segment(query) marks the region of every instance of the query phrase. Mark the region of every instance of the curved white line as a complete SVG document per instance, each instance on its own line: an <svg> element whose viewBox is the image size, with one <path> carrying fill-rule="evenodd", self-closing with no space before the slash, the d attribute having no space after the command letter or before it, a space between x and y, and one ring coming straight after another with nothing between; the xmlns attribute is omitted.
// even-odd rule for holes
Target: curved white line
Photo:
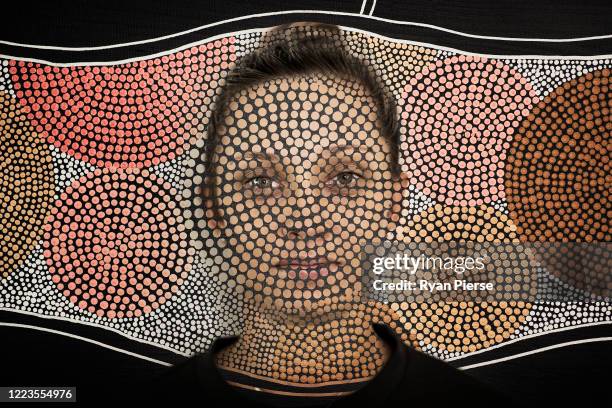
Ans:
<svg viewBox="0 0 612 408"><path fill-rule="evenodd" d="M181 352L169 346L161 345L154 342L141 339L117 329L93 322L81 321L72 318L66 317L45 315L33 312L30 312L8 307L0 307L0 311L4 311L12 313L28 315L49 320L57 320L107 330L115 333L133 341L160 348L178 355L188 357L192 354ZM572 326L565 327L528 335L510 340L484 349L445 359L443 361L453 361L458 360L479 354L511 344L529 339L538 337L553 333L568 331L581 328L605 325L612 325L612 321L601 321Z"/></svg>
<svg viewBox="0 0 612 408"><path fill-rule="evenodd" d="M168 55L185 49L212 41L230 36L238 36L244 34L261 32L265 28L256 28L245 30L225 33L206 38L183 45L173 49L166 50L153 54L119 60L109 61L82 61L63 63L59 63L43 59L15 56L4 54L0 54L0 58L10 59L45 64L51 66L61 67L82 66L105 66L130 63ZM587 60L607 59L612 58L612 54L599 55L579 56L513 55L504 55L476 53L429 43L419 42L410 40L396 39L368 31L346 26L340 26L341 29L350 30L353 32L363 33L374 37L380 39L391 41L398 43L426 47L437 50L495 59L511 59L516 60L527 59L550 60Z"/></svg>
<svg viewBox="0 0 612 408"><path fill-rule="evenodd" d="M367 2L367 0L363 0L359 14L363 14L364 12L365 7Z"/></svg>
<svg viewBox="0 0 612 408"><path fill-rule="evenodd" d="M493 350L522 341L543 336L550 334L568 331L579 328L590 327L604 325L608 325L612 324L612 321L603 321L601 322L597 322L589 323L581 325L571 326L545 331L522 337L520 337L501 343L483 349L468 353L459 356L448 358L443 361L453 361L462 359L487 352Z"/></svg>
<svg viewBox="0 0 612 408"><path fill-rule="evenodd" d="M496 364L502 362L520 358L526 356L540 353L551 350L570 346L574 345L591 343L596 342L612 341L612 337L603 337L601 338L595 338L579 340L563 343L558 344L537 349L507 357L497 359L466 366L459 367L460 370L467 370L479 367Z"/></svg>
<svg viewBox="0 0 612 408"><path fill-rule="evenodd" d="M174 38L208 28L228 23L245 20L253 18L266 17L280 15L303 14L312 14L333 15L355 17L375 20L393 24L426 28L432 29L469 38L480 39L504 41L529 42L547 42L551 43L578 42L603 39L612 38L612 34L595 36L570 38L559 39L553 38L530 38L487 36L467 33L430 24L396 20L369 15L336 11L312 10L289 10L274 12L260 13L228 19L208 24L171 34L149 39L108 45L88 47L68 47L21 43L9 41L0 40L0 44L25 48L31 48L52 50L75 51L87 51L117 48L143 44Z"/></svg>
<svg viewBox="0 0 612 408"><path fill-rule="evenodd" d="M84 337L78 336L73 334L52 329L29 325L13 323L0 322L0 326L23 328L41 331L64 336L83 341L93 344L118 352L138 358L151 362L170 367L172 364L158 360L122 349L100 342Z"/></svg>
<svg viewBox="0 0 612 408"><path fill-rule="evenodd" d="M369 13L369 16L373 16L374 8L375 10L377 0L374 0Z"/></svg>
<svg viewBox="0 0 612 408"><path fill-rule="evenodd" d="M22 328L41 331L59 335L87 342L93 344L118 352L168 367L172 366L172 364L148 357L99 342L91 339L56 330L36 326L12 323L0 322L0 326ZM604 337L600 338L595 338L579 340L557 344L506 357L488 361L466 366L458 367L461 370L467 370L479 367L496 364L501 362L508 361L531 355L536 354L555 349L581 344L586 344L595 342L612 341L612 337Z"/></svg>
<svg viewBox="0 0 612 408"><path fill-rule="evenodd" d="M55 320L86 326L109 331L133 341L143 344L162 349L172 353L186 357L190 357L190 354L179 351L169 346L138 338L130 334L115 328L99 323L77 320L76 318L50 315L46 315L34 312L25 311L9 307L0 307L0 311L5 311L13 313L26 315L48 320Z"/></svg>

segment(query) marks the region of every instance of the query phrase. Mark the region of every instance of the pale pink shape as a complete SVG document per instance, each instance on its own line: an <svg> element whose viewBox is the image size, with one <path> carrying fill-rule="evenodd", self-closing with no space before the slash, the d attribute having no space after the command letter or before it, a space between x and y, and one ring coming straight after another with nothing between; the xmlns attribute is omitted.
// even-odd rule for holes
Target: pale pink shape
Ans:
<svg viewBox="0 0 612 408"><path fill-rule="evenodd" d="M407 173L412 183L426 195L448 205L474 206L496 201L504 198L503 176L506 154L515 129L529 112L537 98L534 90L524 77L500 61L471 56L454 56L445 60L432 63L413 78L407 86L400 102L403 108L401 118L403 133L401 140L402 170Z"/></svg>

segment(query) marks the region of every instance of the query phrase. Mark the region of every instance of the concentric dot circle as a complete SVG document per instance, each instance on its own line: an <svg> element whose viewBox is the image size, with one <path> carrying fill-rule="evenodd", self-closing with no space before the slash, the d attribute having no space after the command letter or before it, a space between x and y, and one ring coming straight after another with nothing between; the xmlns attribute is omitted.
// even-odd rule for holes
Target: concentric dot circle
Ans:
<svg viewBox="0 0 612 408"><path fill-rule="evenodd" d="M518 129L508 154L505 178L508 206L512 219L516 222L520 236L527 241L541 240L562 242L581 241L611 241L609 227L611 211L609 204L612 187L609 138L612 127L610 108L612 94L609 69L589 73L562 85L540 102Z"/></svg>
<svg viewBox="0 0 612 408"><path fill-rule="evenodd" d="M459 206L446 206L439 203L428 208L419 214L412 217L406 224L397 230L396 236L399 241L426 242L463 241L471 241L484 243L501 242L518 242L517 227L508 216L488 205L463 207Z"/></svg>
<svg viewBox="0 0 612 408"><path fill-rule="evenodd" d="M442 352L455 353L466 353L488 348L505 341L524 323L532 307L531 303L508 301L510 302L454 302L420 303L408 302L392 304L404 317L404 326L423 348L432 347Z"/></svg>
<svg viewBox="0 0 612 408"><path fill-rule="evenodd" d="M473 56L455 56L431 64L411 79L400 102L404 109L401 115L402 129L402 168L409 176L413 185L435 200L450 205L471 206L494 202L504 198L503 170L506 151L512 138L513 130L528 113L536 97L535 92L525 78L502 62Z"/></svg>
<svg viewBox="0 0 612 408"><path fill-rule="evenodd" d="M35 130L62 151L98 167L146 167L170 160L183 152L192 141L193 137L203 131L208 119L208 108L227 69L235 58L235 38L229 37L181 51L152 59L111 66L89 66L55 67L24 61L11 61L10 71L16 94Z"/></svg>
<svg viewBox="0 0 612 408"><path fill-rule="evenodd" d="M1 209L0 214L0 278L6 278L23 262L42 235L44 221L50 209L54 191L53 166L52 157L48 147L40 137L35 133L18 104L6 93L0 91L0 205Z"/></svg>
<svg viewBox="0 0 612 408"><path fill-rule="evenodd" d="M145 169L98 169L75 181L56 202L45 228L44 253L53 281L70 302L82 309L101 317L113 318L136 317L154 310L176 293L190 271L191 255L187 248L187 239L176 199L177 191L168 183L163 181Z"/></svg>
<svg viewBox="0 0 612 408"><path fill-rule="evenodd" d="M517 130L515 139L509 151L505 180L510 215L517 225L521 239L527 242L587 243L600 242L609 243L612 239L609 228L612 211L609 204L612 188L610 161L611 152L609 142L612 125L610 114L610 102L612 95L610 84L610 69L605 69L589 73L565 83L547 96L533 111ZM572 245L540 246L538 252L548 270L575 288L586 290L595 295L608 296L612 293L612 278L609 273L609 251L598 245Z"/></svg>
<svg viewBox="0 0 612 408"><path fill-rule="evenodd" d="M405 302L392 304L399 314L406 330L425 346L431 346L441 351L453 352L470 352L486 348L506 340L523 324L532 307L530 303L518 301L498 302ZM519 242L516 227L506 215L486 205L475 207L451 207L438 204L429 208L409 221L407 225L398 230L397 239L408 242L442 242L449 241L500 242Z"/></svg>

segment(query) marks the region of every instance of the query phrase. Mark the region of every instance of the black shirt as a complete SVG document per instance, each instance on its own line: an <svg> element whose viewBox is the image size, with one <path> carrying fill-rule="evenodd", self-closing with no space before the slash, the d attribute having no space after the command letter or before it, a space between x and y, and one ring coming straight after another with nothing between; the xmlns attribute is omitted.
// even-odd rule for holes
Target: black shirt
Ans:
<svg viewBox="0 0 612 408"><path fill-rule="evenodd" d="M298 384L276 380L250 373L243 372L231 369L218 368L224 380L233 385L235 390L264 405L280 408L298 408L319 406L324 407L341 396L353 393L368 383L371 378L363 378L341 381L332 381L319 384Z"/></svg>
<svg viewBox="0 0 612 408"><path fill-rule="evenodd" d="M400 340L390 328L381 324L373 324L374 330L390 348L390 357L377 375L353 393L331 399L314 399L310 405L299 404L303 407L310 406L315 407L326 406L330 407L389 406L407 407L415 404L457 404L469 406L509 406L510 398L440 360L408 347ZM266 404L263 400L238 390L227 382L215 362L214 355L218 352L236 341L237 336L216 339L209 353L197 355L173 367L143 389L138 399L161 401L184 401L197 402L207 407L266 407L282 404L282 400L273 405Z"/></svg>

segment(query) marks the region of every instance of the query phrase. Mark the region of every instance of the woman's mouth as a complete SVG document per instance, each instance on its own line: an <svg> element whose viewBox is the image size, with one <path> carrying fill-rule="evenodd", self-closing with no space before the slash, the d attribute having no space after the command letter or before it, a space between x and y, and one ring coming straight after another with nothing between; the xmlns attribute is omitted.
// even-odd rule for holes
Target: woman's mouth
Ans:
<svg viewBox="0 0 612 408"><path fill-rule="evenodd" d="M278 262L277 267L284 269L287 271L288 278L293 279L298 278L302 280L316 280L322 277L328 276L330 272L337 268L338 263L323 259L282 259Z"/></svg>

